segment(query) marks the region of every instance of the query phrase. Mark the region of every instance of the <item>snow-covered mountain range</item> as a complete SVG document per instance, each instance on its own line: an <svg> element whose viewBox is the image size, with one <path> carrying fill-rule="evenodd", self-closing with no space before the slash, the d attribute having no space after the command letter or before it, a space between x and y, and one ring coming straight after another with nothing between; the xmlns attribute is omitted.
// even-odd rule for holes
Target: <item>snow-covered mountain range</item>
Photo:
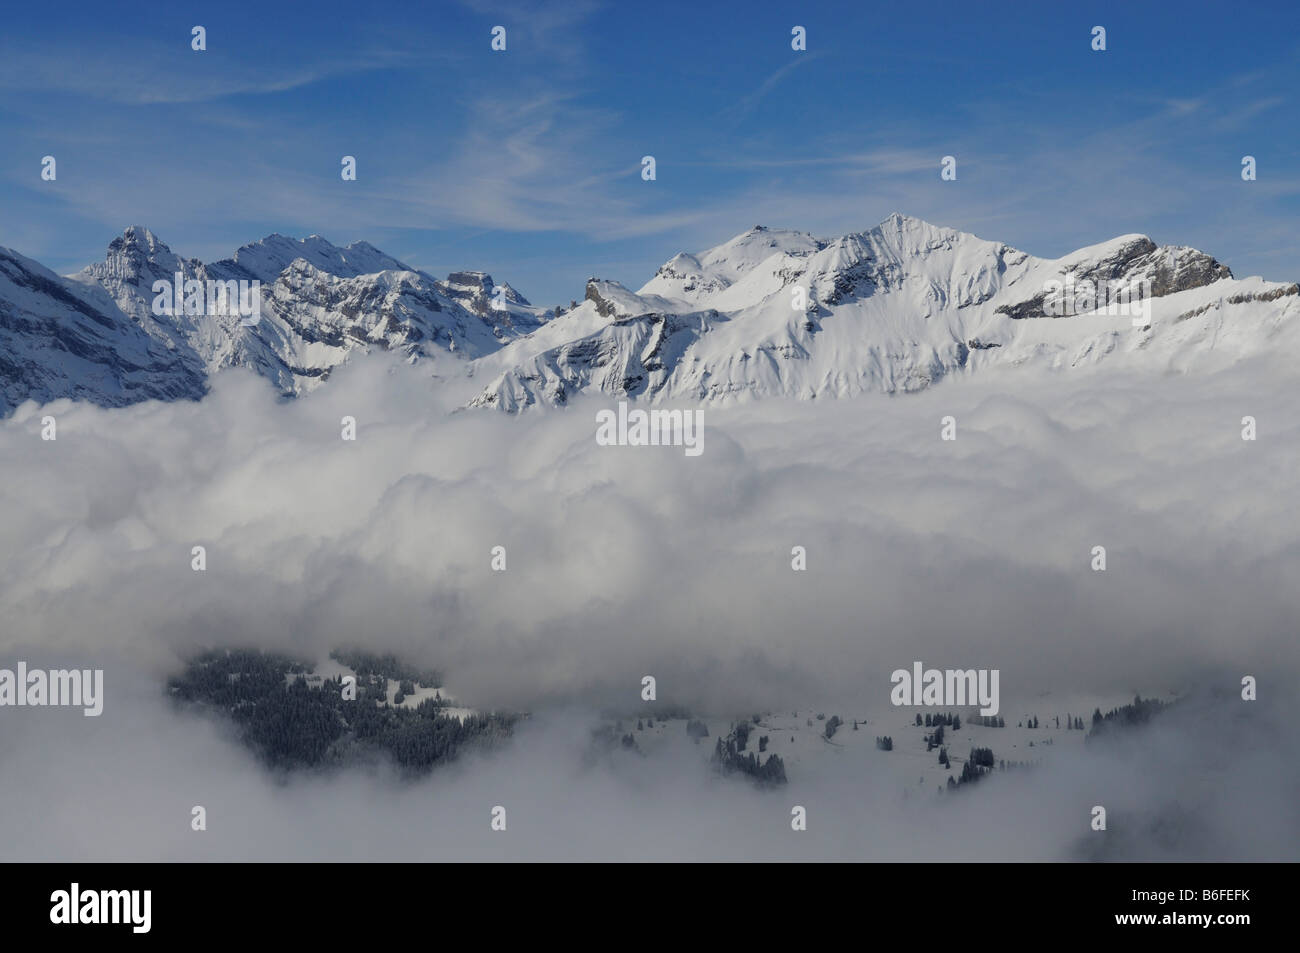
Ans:
<svg viewBox="0 0 1300 953"><path fill-rule="evenodd" d="M227 367L245 366L270 379L285 396L298 395L320 383L356 350L397 350L413 362L453 355L466 360L492 352L511 339L535 330L547 316L511 288L480 272L454 273L444 282L414 269L361 241L341 248L315 235L302 241L275 235L241 248L230 258L210 264L177 255L147 229L133 225L110 243L105 260L63 278L9 249L0 249L0 411L7 414L22 401L71 397L116 407L145 399L201 398L212 375ZM175 282L177 273L186 281L260 281L260 321L245 327L238 314L154 314L154 281Z"/></svg>
<svg viewBox="0 0 1300 953"><path fill-rule="evenodd" d="M1295 284L1233 278L1228 267L1192 248L1156 245L1144 235L1125 235L1053 260L1036 258L1008 246L897 214L869 230L826 241L804 233L757 227L699 255L677 255L635 294L615 282L591 280L582 305L474 364L486 383L472 403L514 410L533 404L560 404L576 394L594 391L656 401L723 401L777 395L803 399L918 390L951 375L1031 362L1067 368L1107 360L1137 360L1159 369L1183 369L1279 346L1276 337L1296 330L1300 291ZM1086 279L1099 288L1149 281L1150 316L1136 325L1130 314L1078 313L1054 318L1048 291L1053 281L1080 288Z"/></svg>
<svg viewBox="0 0 1300 953"><path fill-rule="evenodd" d="M287 397L310 391L356 351L395 350L463 390L466 404L515 412L534 405L561 405L584 392L649 401L713 402L779 396L807 399L918 390L951 375L1031 363L1060 368L1130 360L1160 371L1219 366L1266 350L1296 349L1300 291L1295 283L1234 278L1226 266L1194 248L1157 245L1143 235L1127 235L1051 260L895 213L873 229L832 239L758 226L706 252L674 256L636 293L613 281L590 279L577 307L542 309L482 272L459 272L438 280L361 241L341 248L315 235L301 241L274 234L212 264L178 256L149 231L135 225L110 244L105 260L64 278L9 249L0 249L0 413L9 414L20 402L70 397L114 407L148 399L199 398L222 368L244 366L268 378ZM248 327L235 315L154 314L153 282L186 279L260 281L261 320ZM1055 283L1085 283L1148 284L1150 308L1138 322L1128 313L1058 313L1047 290Z"/></svg>

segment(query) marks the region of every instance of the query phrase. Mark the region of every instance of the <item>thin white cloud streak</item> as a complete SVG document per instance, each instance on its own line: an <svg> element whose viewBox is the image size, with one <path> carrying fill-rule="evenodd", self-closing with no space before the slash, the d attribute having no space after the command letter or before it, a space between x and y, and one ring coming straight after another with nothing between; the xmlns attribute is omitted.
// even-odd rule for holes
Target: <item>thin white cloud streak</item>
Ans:
<svg viewBox="0 0 1300 953"><path fill-rule="evenodd" d="M414 59L404 51L375 49L315 64L226 64L226 68L182 68L182 57L206 55L191 51L187 40L180 45L138 44L129 51L116 44L99 49L82 46L73 51L57 45L6 44L0 57L0 89L48 94L63 93L128 105L206 103L234 96L276 94L304 87L328 78L410 65ZM75 56L75 69L69 62Z"/></svg>
<svg viewBox="0 0 1300 953"><path fill-rule="evenodd" d="M795 70L801 66L818 58L822 54L814 53L805 53L780 67L772 73L754 90L722 110L720 117L733 126L743 120L757 108L764 98Z"/></svg>

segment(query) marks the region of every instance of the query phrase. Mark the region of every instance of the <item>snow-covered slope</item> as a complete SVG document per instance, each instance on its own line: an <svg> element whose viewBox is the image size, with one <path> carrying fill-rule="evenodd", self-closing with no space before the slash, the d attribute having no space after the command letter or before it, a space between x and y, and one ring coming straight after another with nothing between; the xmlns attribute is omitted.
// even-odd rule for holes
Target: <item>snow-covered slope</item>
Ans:
<svg viewBox="0 0 1300 953"><path fill-rule="evenodd" d="M97 285L87 286L63 278L13 251L0 247L0 415L7 415L27 399L42 403L65 397L93 402L106 406L119 406L150 399L198 398L205 390L205 381L200 367L147 332L119 309L113 298Z"/></svg>
<svg viewBox="0 0 1300 953"><path fill-rule="evenodd" d="M727 401L777 395L805 399L920 390L951 374L1033 362L1060 368L1131 359L1162 370L1226 362L1273 347L1286 335L1286 346L1300 351L1296 331L1300 292L1295 284L1233 279L1229 268L1195 249L1156 245L1144 235L1126 235L1054 260L1039 259L1006 245L896 214L870 230L825 241L800 233L756 228L700 255L677 255L636 294L614 282L591 280L582 305L472 365L476 379L486 382L471 404L515 411L534 404L562 404L578 393L594 393L659 401ZM1149 315L1053 312L1050 283L1087 282L1105 290L1109 282L1149 287Z"/></svg>
<svg viewBox="0 0 1300 953"><path fill-rule="evenodd" d="M685 253L679 254L661 267L653 279L645 284L638 293L643 296L657 295L695 306L717 306L716 299L729 288L739 282L760 265L777 255L803 257L823 249L828 244L806 233L757 226L719 246L697 256Z"/></svg>

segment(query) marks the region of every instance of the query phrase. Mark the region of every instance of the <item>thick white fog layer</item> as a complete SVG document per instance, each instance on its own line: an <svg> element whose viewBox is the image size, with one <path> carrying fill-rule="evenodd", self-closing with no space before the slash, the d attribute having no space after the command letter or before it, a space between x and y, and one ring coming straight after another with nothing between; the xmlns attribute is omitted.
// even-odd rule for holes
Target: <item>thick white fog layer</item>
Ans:
<svg viewBox="0 0 1300 953"><path fill-rule="evenodd" d="M1016 372L944 383L919 395L704 409L704 453L690 458L678 447L599 447L594 438L600 401L519 416L448 411L421 370L374 357L355 361L309 397L285 404L251 374L227 373L204 401L107 410L67 402L22 408L0 426L0 668L17 663L105 668L104 715L88 719L78 710L0 708L0 856L20 859L622 857L1294 859L1300 838L1293 703L1300 671L1300 545L1294 520L1300 440L1294 407L1300 376L1268 360L1204 376ZM590 762L588 732L599 708L637 709L643 675L656 676L659 701L718 716L811 705L889 711L890 672L913 665L1000 670L1005 715L1048 693L1101 700L1190 692L1189 701L1125 739L1024 775L998 775L959 797L909 800L866 759L831 759L771 793L710 774L687 740L648 759L624 751ZM359 644L441 669L466 705L534 712L502 751L463 759L416 783L358 771L276 780L215 721L172 712L162 685L201 646L253 646L321 659L334 647ZM1125 836L1089 843L1088 807L1101 803ZM509 833L492 834L487 815L496 803L509 807ZM208 807L209 832L189 831L190 805ZM790 805L809 807L808 832L790 832ZM1260 701L1239 700L1242 676L1258 678ZM791 571L793 546L806 548L807 571ZM342 416L356 418L356 441L340 439ZM57 418L57 440L40 439L44 416ZM206 547L207 571L192 570L192 547ZM491 570L494 546L506 547L506 571ZM1259 438L1242 440L1244 416L1255 418ZM1092 571L1095 546L1106 547L1106 571ZM939 439L946 415L955 418L956 440Z"/></svg>

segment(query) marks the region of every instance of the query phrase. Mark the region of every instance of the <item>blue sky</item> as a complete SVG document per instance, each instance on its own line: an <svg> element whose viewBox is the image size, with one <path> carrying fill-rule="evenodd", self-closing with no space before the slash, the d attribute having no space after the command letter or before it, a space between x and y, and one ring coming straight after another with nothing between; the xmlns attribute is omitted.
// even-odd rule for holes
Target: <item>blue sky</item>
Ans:
<svg viewBox="0 0 1300 953"><path fill-rule="evenodd" d="M588 275L638 286L674 253L710 247L757 223L831 235L865 229L897 210L1050 257L1130 231L1206 250L1243 275L1300 279L1300 113L1300 5L1293 3L713 3L428 3L382 6L321 0L312 4L106 5L10 5L0 36L0 242L65 273L102 258L107 243L128 224L146 224L179 253L212 261L269 232L367 241L435 275L461 268L487 269L544 306L580 297ZM39 161L48 153L58 160L57 182L42 182ZM642 181L639 160L649 153L657 160L657 180ZM340 179L341 156L357 157L358 181ZM1257 157L1258 181L1241 181L1241 157ZM957 157L957 181L940 181L939 160ZM1107 27L1107 52L1090 50L1092 26ZM190 30L207 28L207 52L190 50ZM792 51L790 30L806 26L808 51ZM492 52L490 30L507 27L507 51Z"/></svg>

